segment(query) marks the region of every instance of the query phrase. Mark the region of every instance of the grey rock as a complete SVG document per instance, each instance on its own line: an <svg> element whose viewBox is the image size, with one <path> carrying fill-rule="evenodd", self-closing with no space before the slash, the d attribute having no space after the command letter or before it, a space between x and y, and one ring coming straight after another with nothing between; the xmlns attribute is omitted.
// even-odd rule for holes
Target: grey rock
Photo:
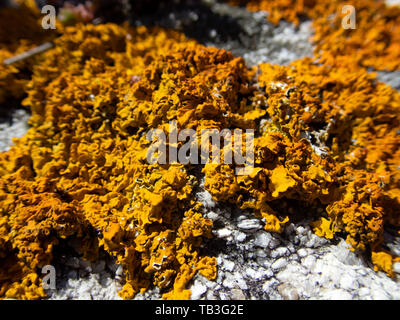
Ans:
<svg viewBox="0 0 400 320"><path fill-rule="evenodd" d="M238 242L242 242L246 240L246 234L242 232L236 232L235 234L235 238Z"/></svg>
<svg viewBox="0 0 400 320"><path fill-rule="evenodd" d="M277 287L279 293L282 297L283 299L288 300L297 300L299 299L299 295L296 289L291 286L287 284L282 284Z"/></svg>
<svg viewBox="0 0 400 320"><path fill-rule="evenodd" d="M222 228L224 229L220 229L215 232L216 236L219 238L225 238L229 237L232 233L232 231L226 228Z"/></svg>
<svg viewBox="0 0 400 320"><path fill-rule="evenodd" d="M286 259L284 258L279 258L279 259L272 263L271 268L274 270L279 270L287 266L287 262L288 263Z"/></svg>
<svg viewBox="0 0 400 320"><path fill-rule="evenodd" d="M80 267L80 262L78 258L76 257L72 257L68 259L67 260L65 265L72 268L77 269Z"/></svg>
<svg viewBox="0 0 400 320"><path fill-rule="evenodd" d="M271 234L265 231L260 231L256 233L255 238L254 244L259 247L264 248L268 248L269 246L270 241L271 243L272 238Z"/></svg>
<svg viewBox="0 0 400 320"><path fill-rule="evenodd" d="M283 247L279 247L277 248L271 252L270 256L275 259L281 257L288 256L289 254L289 250L287 248Z"/></svg>
<svg viewBox="0 0 400 320"><path fill-rule="evenodd" d="M324 299L331 300L352 300L353 297L352 294L342 289L336 289L332 290L328 290L324 292L323 297Z"/></svg>
<svg viewBox="0 0 400 320"><path fill-rule="evenodd" d="M191 288L191 298L192 300L196 300L200 299L203 294L206 293L207 289L207 287L199 281L195 281L194 285Z"/></svg>
<svg viewBox="0 0 400 320"><path fill-rule="evenodd" d="M258 219L247 219L240 221L237 226L241 229L245 231L249 231L258 230L262 228L261 221Z"/></svg>
<svg viewBox="0 0 400 320"><path fill-rule="evenodd" d="M232 300L246 300L246 297L243 291L239 289L238 289L235 288L230 291L230 296Z"/></svg>
<svg viewBox="0 0 400 320"><path fill-rule="evenodd" d="M300 248L297 252L298 256L301 258L303 258L307 256L308 254L308 253L307 249L303 248Z"/></svg>
<svg viewBox="0 0 400 320"><path fill-rule="evenodd" d="M235 267L235 263L232 261L228 260L224 260L223 263L223 270L230 272L232 272L233 271Z"/></svg>
<svg viewBox="0 0 400 320"><path fill-rule="evenodd" d="M100 260L96 262L97 263L92 264L93 272L98 273L102 272L103 271L104 271L106 264L107 263L103 260Z"/></svg>
<svg viewBox="0 0 400 320"><path fill-rule="evenodd" d="M361 297L366 297L370 295L370 290L368 288L364 287L363 287L359 289L358 294Z"/></svg>
<svg viewBox="0 0 400 320"><path fill-rule="evenodd" d="M393 271L398 274L400 274L400 262L397 262L393 264Z"/></svg>
<svg viewBox="0 0 400 320"><path fill-rule="evenodd" d="M347 274L343 274L340 279L340 288L341 288L347 291L355 290L359 288L358 282L352 277L351 276Z"/></svg>
<svg viewBox="0 0 400 320"><path fill-rule="evenodd" d="M87 272L92 272L92 268L91 263L90 261L83 260L79 260L79 267L83 270Z"/></svg>
<svg viewBox="0 0 400 320"><path fill-rule="evenodd" d="M373 301L374 300L387 300L391 299L391 298L390 294L381 289L377 289L371 291Z"/></svg>

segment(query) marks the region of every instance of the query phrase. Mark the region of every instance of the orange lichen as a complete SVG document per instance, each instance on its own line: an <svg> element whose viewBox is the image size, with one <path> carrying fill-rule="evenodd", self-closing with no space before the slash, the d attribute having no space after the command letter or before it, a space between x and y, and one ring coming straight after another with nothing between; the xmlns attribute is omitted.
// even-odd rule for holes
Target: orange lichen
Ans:
<svg viewBox="0 0 400 320"><path fill-rule="evenodd" d="M397 191L399 187L399 167L392 164L398 162L397 154L400 146L399 126L400 96L398 92L383 84L376 81L375 76L361 69L347 68L335 68L313 64L310 59L304 59L286 67L267 65L261 65L260 85L266 88L268 96L268 112L273 121L267 128L276 125L289 137L295 140L308 140L314 144L314 153L310 155L315 165L307 171L302 170L304 180L302 194L318 197L322 203L327 203L328 220L323 218L315 225L317 233L331 237L340 230L346 230L348 242L355 248L365 249L367 245L372 246L381 243L384 222L399 226L400 218L398 212L400 200ZM324 164L327 160L336 166ZM276 82L281 82L278 89Z"/></svg>
<svg viewBox="0 0 400 320"><path fill-rule="evenodd" d="M301 19L307 18L312 20L315 34L312 39L316 46L315 50L316 58L327 64L340 66L354 64L366 67L372 67L378 70L400 70L400 6L387 6L384 0L357 0L349 2L338 0L276 0L272 1L266 0L229 0L228 2L235 5L245 5L250 11L268 11L268 20L277 25L281 19L298 25ZM341 11L346 4L354 7L356 20L355 28L345 29L342 25L342 20L347 21L348 10Z"/></svg>
<svg viewBox="0 0 400 320"><path fill-rule="evenodd" d="M205 166L206 181L205 185L216 200L235 202L243 209L251 208L265 220L265 230L281 232L284 224L290 217L279 217L269 203L278 199L293 199L310 203L320 203L326 206L327 215L312 223L317 234L332 239L336 233L344 232L353 249L378 248L383 240L384 225L388 223L394 226L400 226L399 205L399 167L392 164L398 164L400 112L400 94L388 86L376 81L375 76L357 68L336 68L317 65L310 58L291 63L288 67L265 64L259 66L259 84L266 92L266 107L268 118L262 126L260 136L255 139L256 166L251 175L236 177L228 166ZM387 274L393 275L386 267Z"/></svg>
<svg viewBox="0 0 400 320"><path fill-rule="evenodd" d="M373 251L371 256L372 262L373 262L375 271L382 271L386 272L389 276L393 277L394 273L392 269L392 263L400 261L400 257L395 257L391 254L390 253L385 251L381 251L377 252Z"/></svg>
<svg viewBox="0 0 400 320"><path fill-rule="evenodd" d="M38 61L38 57L32 57L16 63L12 65L4 65L3 61L11 57L24 52L47 41L52 40L56 34L53 30L44 30L41 25L41 16L39 11L28 2L22 4L18 7L0 8L0 104L8 99L13 98L17 99L22 97L24 93L24 87L29 80L33 66Z"/></svg>
<svg viewBox="0 0 400 320"><path fill-rule="evenodd" d="M16 145L0 157L2 218L3 224L0 240L17 252L16 259L23 269L20 273L12 272L9 281L2 283L2 297L33 298L13 289L12 283L24 283L25 279L38 268L51 261L51 252L59 237L75 236L82 240L82 250L87 258L95 258L97 247L104 247L123 267L127 280L120 294L127 299L154 284L165 290L165 298L178 299L191 297L186 286L197 271L210 279L216 276L216 258L201 256L198 251L203 237L210 237L212 222L202 216L201 204L194 198L193 189L196 179L188 173L188 169L179 164L161 166L148 164L145 156L150 143L143 134L151 128L163 127L171 119L191 119L185 125L208 127L211 121L221 127L228 125L229 121L245 121L238 112L225 119L223 114L229 108L239 108L236 92L240 91L246 95L248 78L252 73L245 67L242 59L235 59L224 50L208 49L187 40L180 34L159 29L125 29L114 25L88 26L66 27L64 35L55 41L55 48L44 54L45 63L39 63L34 69L34 76L27 88L28 96L24 103L31 107L30 129L25 137L15 141ZM43 293L38 278L24 291L36 291L39 298ZM32 245L39 249L29 253L29 259L22 254ZM32 236L31 229L43 234L43 238ZM11 232L18 227L18 236ZM23 221L33 221L24 227ZM219 91L218 97L209 93ZM194 115L186 118L185 113ZM4 256L12 253L6 250Z"/></svg>
<svg viewBox="0 0 400 320"><path fill-rule="evenodd" d="M297 213L276 211L276 204L288 200L325 209L312 224L317 234L331 239L339 233L345 235L353 250L368 250L376 269L392 275L391 264L399 259L382 250L384 225L400 226L400 134L400 93L376 80L375 75L351 64L318 64L308 57L286 66L264 64L248 70L242 58L236 58L227 51L204 47L176 32L159 28L133 27L106 24L97 26L81 25L66 27L52 50L44 53L33 70L33 77L25 88L27 96L23 103L31 108L30 128L25 136L16 140L10 151L0 154L0 261L5 267L0 272L0 297L31 299L44 297L37 270L51 262L53 249L61 239L74 237L80 240L83 258L96 259L99 248L103 248L122 266L126 277L120 296L128 299L154 285L162 289L163 297L169 299L190 299L188 284L197 272L210 279L216 278L216 258L201 254L202 240L211 236L212 222L204 217L202 204L197 201L194 190L198 182L191 164L149 164L146 157L150 144L145 135L153 128L168 133L174 120L179 130L188 128L196 130L233 128L254 130L254 166L247 175L236 175L234 164L208 162L202 166L205 187L216 201L233 203L263 219L266 231L282 232L285 226ZM172 141L166 147L178 145Z"/></svg>

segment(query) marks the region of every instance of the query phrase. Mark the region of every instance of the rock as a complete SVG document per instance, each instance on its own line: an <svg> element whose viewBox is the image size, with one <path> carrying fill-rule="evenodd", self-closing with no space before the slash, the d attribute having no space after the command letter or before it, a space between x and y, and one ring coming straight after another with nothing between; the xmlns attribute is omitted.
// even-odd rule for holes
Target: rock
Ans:
<svg viewBox="0 0 400 320"><path fill-rule="evenodd" d="M286 248L288 252L288 254L292 254L296 252L296 248L294 247L293 243L289 242L286 247Z"/></svg>
<svg viewBox="0 0 400 320"><path fill-rule="evenodd" d="M367 275L368 273L365 269L361 268L357 268L357 273L362 276L363 276L363 277Z"/></svg>
<svg viewBox="0 0 400 320"><path fill-rule="evenodd" d="M378 80L384 82L388 84L393 88L400 90L400 73L399 71L393 72L382 71L378 72ZM396 0L386 0L390 3L391 2L396 2Z"/></svg>
<svg viewBox="0 0 400 320"><path fill-rule="evenodd" d="M279 284L277 280L272 278L272 279L269 280L264 282L263 287L262 285L262 290L266 293L268 294L269 293L272 291L274 291L276 286Z"/></svg>
<svg viewBox="0 0 400 320"><path fill-rule="evenodd" d="M292 262L293 261L299 262L300 260L299 256L297 254L293 254L292 255L291 254L289 258Z"/></svg>
<svg viewBox="0 0 400 320"><path fill-rule="evenodd" d="M122 265L118 265L118 267L115 272L115 278L118 280L122 280L123 276L123 269Z"/></svg>
<svg viewBox="0 0 400 320"><path fill-rule="evenodd" d="M372 299L375 300L387 300L391 299L391 297L388 293L381 289L375 288L375 289L371 291L372 295Z"/></svg>
<svg viewBox="0 0 400 320"><path fill-rule="evenodd" d="M359 297L365 297L370 295L370 290L368 288L364 287L363 287L359 289L358 293Z"/></svg>
<svg viewBox="0 0 400 320"><path fill-rule="evenodd" d="M393 267L393 271L398 274L400 274L400 262L395 262L397 263L394 263L392 267Z"/></svg>
<svg viewBox="0 0 400 320"><path fill-rule="evenodd" d="M242 290L235 288L230 291L230 296L232 300L246 300L246 297Z"/></svg>
<svg viewBox="0 0 400 320"><path fill-rule="evenodd" d="M214 208L216 204L214 200L212 199L212 195L206 190L199 192L196 195L198 200L203 204L205 208Z"/></svg>
<svg viewBox="0 0 400 320"><path fill-rule="evenodd" d="M66 261L66 266L76 269L78 269L80 266L80 260L76 257L72 257Z"/></svg>
<svg viewBox="0 0 400 320"><path fill-rule="evenodd" d="M223 262L223 266L222 269L226 271L231 272L233 271L235 267L235 263L232 261L228 260L224 260Z"/></svg>
<svg viewBox="0 0 400 320"><path fill-rule="evenodd" d="M347 291L355 290L359 288L359 285L357 281L352 277L348 274L345 273L341 276L340 281L340 288L341 288Z"/></svg>
<svg viewBox="0 0 400 320"><path fill-rule="evenodd" d="M316 262L316 258L313 256L310 255L308 256L302 260L302 265L306 268L310 270L311 270L311 269Z"/></svg>
<svg viewBox="0 0 400 320"><path fill-rule="evenodd" d="M279 258L279 259L272 263L271 268L274 270L279 270L285 268L287 264L287 260L284 258Z"/></svg>
<svg viewBox="0 0 400 320"><path fill-rule="evenodd" d="M328 290L324 292L323 297L324 299L329 300L352 300L352 295L348 292L342 289L335 289L331 290Z"/></svg>
<svg viewBox="0 0 400 320"><path fill-rule="evenodd" d="M76 270L72 270L68 272L67 277L69 279L75 279L73 280L77 279L78 275L78 274Z"/></svg>
<svg viewBox="0 0 400 320"><path fill-rule="evenodd" d="M302 226L298 226L296 230L297 232L297 234L301 235L307 233L307 230Z"/></svg>
<svg viewBox="0 0 400 320"><path fill-rule="evenodd" d="M257 280L261 279L263 276L262 272L260 272L257 270L255 270L251 268L246 268L245 272L248 277L252 279Z"/></svg>
<svg viewBox="0 0 400 320"><path fill-rule="evenodd" d="M286 300L297 300L299 299L299 295L296 289L291 286L287 284L282 284L278 286L277 289L282 298Z"/></svg>
<svg viewBox="0 0 400 320"><path fill-rule="evenodd" d="M204 285L199 281L195 281L194 285L191 288L191 298L192 300L196 300L200 299L203 294L207 291L207 287Z"/></svg>
<svg viewBox="0 0 400 320"><path fill-rule="evenodd" d="M267 256L267 251L262 249L257 249L256 252L257 257L262 258L268 257Z"/></svg>
<svg viewBox="0 0 400 320"><path fill-rule="evenodd" d="M342 239L340 243L337 246L334 253L337 258L341 263L349 265L362 265L362 261L361 260L356 254L356 253L349 250L351 246L345 242L346 241Z"/></svg>
<svg viewBox="0 0 400 320"><path fill-rule="evenodd" d="M236 241L241 242L245 241L246 239L246 234L242 232L237 232L236 234L235 232L235 237Z"/></svg>
<svg viewBox="0 0 400 320"><path fill-rule="evenodd" d="M283 247L278 247L280 248L277 248L273 251L270 254L271 257L275 259L280 257L287 256L289 254L289 250L287 248Z"/></svg>
<svg viewBox="0 0 400 320"><path fill-rule="evenodd" d="M215 296L213 291L208 291L206 295L206 299L209 300L217 300L217 297Z"/></svg>
<svg viewBox="0 0 400 320"><path fill-rule="evenodd" d="M228 294L223 292L219 292L220 299L223 300L229 300L229 296Z"/></svg>
<svg viewBox="0 0 400 320"><path fill-rule="evenodd" d="M232 278L228 277L226 277L223 282L223 284L222 284L224 288L226 288L233 289L235 286L234 280Z"/></svg>
<svg viewBox="0 0 400 320"><path fill-rule="evenodd" d="M109 270L113 273L115 273L117 270L119 266L119 265L115 263L115 261L111 259L107 259L107 266Z"/></svg>
<svg viewBox="0 0 400 320"><path fill-rule="evenodd" d="M232 231L226 228L222 228L224 229L220 229L215 232L217 237L220 238L225 238L229 237L232 233Z"/></svg>
<svg viewBox="0 0 400 320"><path fill-rule="evenodd" d="M270 242L269 243L269 249L272 249L270 250L277 248L280 244L282 242L278 241L280 240L274 237L272 237Z"/></svg>
<svg viewBox="0 0 400 320"><path fill-rule="evenodd" d="M303 248L302 248L298 250L297 253L300 258L303 258L307 256L308 254L308 253L307 249Z"/></svg>
<svg viewBox="0 0 400 320"><path fill-rule="evenodd" d="M247 231L258 230L262 228L261 221L257 219L247 219L240 221L237 226L241 229L245 231Z"/></svg>
<svg viewBox="0 0 400 320"><path fill-rule="evenodd" d="M216 212L212 211L209 211L207 214L207 218L208 218L213 221L214 221L218 220L219 216Z"/></svg>
<svg viewBox="0 0 400 320"><path fill-rule="evenodd" d="M271 269L267 269L264 274L264 277L268 279L272 278L274 275L273 271Z"/></svg>
<svg viewBox="0 0 400 320"><path fill-rule="evenodd" d="M80 268L87 272L92 272L92 269L91 262L90 262L86 260L81 260L79 261L80 267Z"/></svg>
<svg viewBox="0 0 400 320"><path fill-rule="evenodd" d="M104 260L100 260L98 261L92 265L93 272L98 273L102 272L103 270L104 272L105 266L106 264Z"/></svg>
<svg viewBox="0 0 400 320"><path fill-rule="evenodd" d="M235 275L235 280L238 287L243 290L248 290L248 287L246 282L243 278L241 274L238 272L237 272L233 275Z"/></svg>
<svg viewBox="0 0 400 320"><path fill-rule="evenodd" d="M298 280L300 276L301 278L304 273L302 269L301 265L300 265L296 263L288 263L287 267L275 274L276 279L283 283L291 283L294 281L298 281Z"/></svg>
<svg viewBox="0 0 400 320"><path fill-rule="evenodd" d="M210 289L214 289L218 286L217 285L215 281L206 281L206 286Z"/></svg>
<svg viewBox="0 0 400 320"><path fill-rule="evenodd" d="M329 240L326 239L318 236L312 233L305 244L306 247L311 248L317 248L329 243ZM310 232L311 234L311 231Z"/></svg>
<svg viewBox="0 0 400 320"><path fill-rule="evenodd" d="M256 262L259 266L264 267L265 257L263 257L257 256L256 261Z"/></svg>
<svg viewBox="0 0 400 320"><path fill-rule="evenodd" d="M256 233L255 238L254 244L259 247L264 248L268 248L269 244L272 239L272 238L271 234L265 231L260 231Z"/></svg>

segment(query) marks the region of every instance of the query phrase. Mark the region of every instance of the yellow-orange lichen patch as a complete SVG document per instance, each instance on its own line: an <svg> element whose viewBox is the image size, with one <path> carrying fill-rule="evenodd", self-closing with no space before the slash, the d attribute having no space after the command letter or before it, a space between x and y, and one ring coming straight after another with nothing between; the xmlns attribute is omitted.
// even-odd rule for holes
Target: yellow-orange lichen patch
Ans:
<svg viewBox="0 0 400 320"><path fill-rule="evenodd" d="M289 67L266 64L258 66L259 74L258 79L260 87L265 91L267 116L255 141L255 168L249 176L233 177L230 166L205 166L206 187L216 200L235 202L243 209L251 208L260 216L264 218L266 230L280 232L290 216L279 217L269 204L279 199L292 199L325 205L327 215L312 224L317 235L333 238L337 232L344 232L353 249L378 248L383 240L383 233L385 222L398 227L400 221L398 211L400 200L398 196L399 183L398 176L399 167L393 167L399 148L399 124L400 96L398 92L383 84L376 81L375 76L360 68L323 66L313 63L310 58L294 62Z"/></svg>
<svg viewBox="0 0 400 320"><path fill-rule="evenodd" d="M388 6L384 0L355 0L350 3L342 0L276 0L272 1L266 0L229 0L228 2L234 5L245 5L250 11L267 11L269 20L276 25L282 20L290 21L297 25L302 19L307 18L312 20L315 34L312 39L316 46L315 51L316 57L324 63L331 65L349 65L353 64L365 67L372 67L378 70L400 70L400 6ZM354 9L354 28L342 27L348 25L350 10L346 9L350 4Z"/></svg>
<svg viewBox="0 0 400 320"><path fill-rule="evenodd" d="M391 254L389 252L383 251L373 251L371 256L372 262L373 262L375 271L385 271L388 276L393 277L394 273L392 269L392 263L400 261L400 257L395 257Z"/></svg>
<svg viewBox="0 0 400 320"><path fill-rule="evenodd" d="M8 99L19 99L23 97L24 93L24 87L29 80L33 66L41 58L36 56L15 63L11 65L4 65L3 61L14 56L53 39L57 34L52 30L46 30L42 28L40 12L34 6L23 3L18 7L0 8L0 103L4 102Z"/></svg>
<svg viewBox="0 0 400 320"><path fill-rule="evenodd" d="M51 262L53 249L61 239L75 237L81 240L81 251L86 259L95 259L99 248L104 248L123 268L126 278L120 295L127 299L155 284L167 299L190 299L189 282L197 272L212 280L216 275L216 259L202 254L201 245L211 234L212 222L203 215L204 210L194 194L198 182L191 163L186 165L171 161L166 164L149 163L146 158L150 143L145 136L152 128L167 133L176 124L178 130L193 129L198 133L203 129L254 129L254 167L245 175L236 175L234 164L208 162L202 166L206 188L216 201L229 202L262 218L267 231L282 232L287 222L294 218L295 212L277 212L276 204L288 200L326 209L323 214L315 217L314 230L318 235L332 238L341 232L354 249L370 251L376 268L391 274L391 264L398 258L381 254L385 224L400 227L400 185L399 174L400 134L400 94L376 80L375 75L353 65L319 65L311 59L303 59L286 66L263 64L250 71L241 58L236 58L226 51L202 46L178 33L160 28L132 27L106 24L101 26L79 25L64 28L62 36L55 40L55 47L42 55L42 60L34 67L32 79L26 87L25 105L31 108L30 129L8 152L0 154L0 260L5 267L0 272L0 297L31 299L45 296L36 270ZM178 147L182 142L168 141L167 147Z"/></svg>
<svg viewBox="0 0 400 320"><path fill-rule="evenodd" d="M42 55L46 61L35 66L33 78L27 87L28 96L23 103L32 109L31 127L25 137L15 141L16 145L0 156L2 217L1 240L18 253L15 259L27 270L22 273L11 272L9 281L2 282L2 297L32 298L14 289L12 283L22 283L44 263L50 263L52 249L59 238L74 236L82 240L82 251L88 259L95 258L97 249L101 246L121 263L126 276L126 282L120 294L125 298L130 298L154 284L163 289L165 298L172 299L190 298L188 283L197 271L212 280L216 275L216 259L200 255L199 250L203 238L211 236L211 221L203 217L201 206L194 197L193 189L196 179L188 173L188 168L179 164L160 165L147 163L146 154L150 144L144 133L153 128L164 128L168 120L178 120L179 125L206 128L212 123L218 127L225 127L234 122L248 123L242 115L249 110L236 95L241 91L243 96L252 95L248 83L253 72L246 68L242 59L236 58L224 50L203 47L175 32L155 28L150 30L144 27L133 29L110 25L67 27L62 36L55 41L55 48ZM24 289L36 291L38 297L43 295L36 278L35 283ZM35 254L23 255L32 244L41 249ZM23 222L31 215L36 218L25 227ZM10 237L10 232L18 227L19 237ZM43 239L31 235L31 230L43 235ZM229 118L223 115L232 109ZM12 254L5 249L3 256Z"/></svg>

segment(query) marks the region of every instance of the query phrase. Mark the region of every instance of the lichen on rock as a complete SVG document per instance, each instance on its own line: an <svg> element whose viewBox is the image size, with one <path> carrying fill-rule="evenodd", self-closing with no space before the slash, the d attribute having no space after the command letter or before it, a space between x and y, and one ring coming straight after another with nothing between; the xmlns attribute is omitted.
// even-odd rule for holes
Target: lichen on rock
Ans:
<svg viewBox="0 0 400 320"><path fill-rule="evenodd" d="M326 57L319 62L308 57L285 66L262 64L249 70L241 58L221 49L205 47L177 32L160 28L133 27L105 24L96 26L79 24L63 28L61 36L54 40L54 48L38 57L31 80L21 89L28 95L22 103L31 109L30 128L24 137L16 139L10 151L0 154L0 260L3 267L0 271L0 298L36 299L44 297L39 270L52 261L52 252L61 239L74 237L80 240L80 251L85 259L96 260L99 248L103 248L123 267L125 282L119 295L128 299L154 285L159 287L166 299L190 299L189 283L197 272L211 280L217 276L216 258L205 254L202 248L205 239L211 237L212 221L205 217L203 205L196 199L195 190L199 183L192 165L173 162L148 164L147 153L150 144L145 135L153 128L168 133L171 121L175 121L179 130L228 129L254 129L254 167L248 175L236 175L233 164L208 162L201 166L205 188L215 201L231 203L241 209L250 211L263 220L265 231L282 232L286 224L295 218L296 212L277 212L276 203L290 200L325 209L314 217L313 227L317 235L330 239L344 235L353 250L367 250L375 267L393 277L391 264L399 259L385 249L382 236L386 226L400 227L400 134L400 94L354 63L330 63ZM1 81L0 90L6 90Z"/></svg>

